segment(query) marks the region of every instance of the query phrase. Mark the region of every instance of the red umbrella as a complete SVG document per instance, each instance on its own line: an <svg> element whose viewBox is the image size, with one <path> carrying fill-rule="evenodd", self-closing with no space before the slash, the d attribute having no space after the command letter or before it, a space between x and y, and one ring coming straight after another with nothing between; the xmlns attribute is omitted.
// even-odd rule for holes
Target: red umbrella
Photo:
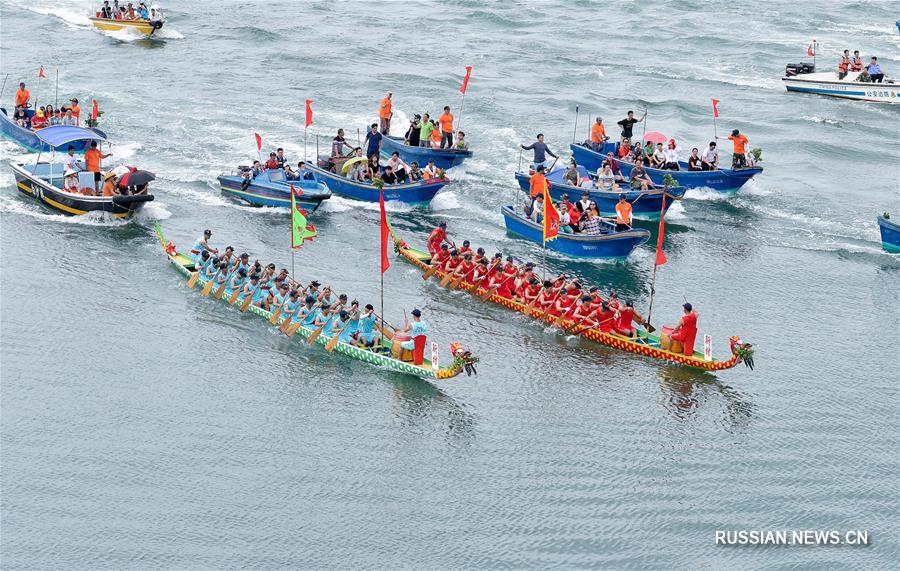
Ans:
<svg viewBox="0 0 900 571"><path fill-rule="evenodd" d="M665 135L659 132L650 132L646 133L643 137L645 141L649 141L655 143L664 143L669 139Z"/></svg>

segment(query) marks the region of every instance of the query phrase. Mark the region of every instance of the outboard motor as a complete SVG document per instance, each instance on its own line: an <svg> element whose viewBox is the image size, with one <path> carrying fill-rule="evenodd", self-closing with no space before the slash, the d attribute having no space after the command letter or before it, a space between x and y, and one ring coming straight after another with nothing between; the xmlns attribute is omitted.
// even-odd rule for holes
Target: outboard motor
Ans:
<svg viewBox="0 0 900 571"><path fill-rule="evenodd" d="M787 64L785 72L785 77L791 77L803 74L815 73L815 66L813 63L803 62L801 63L792 64Z"/></svg>

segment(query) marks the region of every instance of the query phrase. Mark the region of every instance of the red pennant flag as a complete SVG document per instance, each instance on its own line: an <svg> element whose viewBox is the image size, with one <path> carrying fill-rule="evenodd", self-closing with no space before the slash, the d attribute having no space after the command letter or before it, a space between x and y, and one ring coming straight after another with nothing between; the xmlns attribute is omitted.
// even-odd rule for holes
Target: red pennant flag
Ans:
<svg viewBox="0 0 900 571"><path fill-rule="evenodd" d="M549 192L548 186L546 184L543 192L544 198L544 205L543 234L543 242L545 243L557 238L559 232L560 216L557 209L553 204Z"/></svg>
<svg viewBox="0 0 900 571"><path fill-rule="evenodd" d="M807 49L807 55L811 57L813 57L816 55L815 50L814 48L816 43L814 39L813 41L814 42L810 44Z"/></svg>
<svg viewBox="0 0 900 571"><path fill-rule="evenodd" d="M387 221L383 192L381 189L379 198L380 210L381 238L381 272L384 273L389 269L390 263L388 255L389 229Z"/></svg>
<svg viewBox="0 0 900 571"><path fill-rule="evenodd" d="M262 144L262 140L261 136L257 133L254 133L256 141L258 151L262 150L261 149Z"/></svg>
<svg viewBox="0 0 900 571"><path fill-rule="evenodd" d="M467 87L472 71L472 66L466 66L466 74L460 88L460 92L465 95Z"/></svg>
<svg viewBox="0 0 900 571"><path fill-rule="evenodd" d="M305 127L308 127L313 121L313 114L311 106L313 100L306 99L305 116Z"/></svg>
<svg viewBox="0 0 900 571"><path fill-rule="evenodd" d="M94 121L98 120L99 114L99 108L98 103L96 99L94 99L92 103L91 119Z"/></svg>
<svg viewBox="0 0 900 571"><path fill-rule="evenodd" d="M658 236L656 253L655 266L659 266L666 263L667 259L663 250L664 232L664 217L666 206L666 195L664 195L661 208L659 224Z"/></svg>
<svg viewBox="0 0 900 571"><path fill-rule="evenodd" d="M39 73L39 78L43 79L47 78L46 77L43 66L40 66Z"/></svg>
<svg viewBox="0 0 900 571"><path fill-rule="evenodd" d="M712 101L714 119L719 117L719 113L717 108L717 104L721 101L713 98Z"/></svg>

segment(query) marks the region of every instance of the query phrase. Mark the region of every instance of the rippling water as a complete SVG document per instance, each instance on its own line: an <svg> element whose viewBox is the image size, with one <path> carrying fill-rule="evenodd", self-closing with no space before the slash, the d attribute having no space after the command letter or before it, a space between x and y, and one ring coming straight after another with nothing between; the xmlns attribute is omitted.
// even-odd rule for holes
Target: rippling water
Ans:
<svg viewBox="0 0 900 571"><path fill-rule="evenodd" d="M132 223L58 217L19 196L8 168L0 170L2 229L2 562L5 568L575 568L886 568L898 560L897 459L900 259L881 252L874 216L885 209L900 213L898 109L785 93L779 81L785 63L802 60L809 40L818 38L828 65L844 47L878 55L890 75L900 74L900 44L890 3L569 3L423 2L381 4L196 2L171 6L161 42L91 30L85 2L3 2L0 57L11 84L60 67L60 97L98 98L116 158L157 171L156 201ZM589 344L428 282L398 259L386 276L388 314L399 320L402 308L424 307L442 351L457 340L481 356L480 375L431 385L287 341L264 323L189 292L161 254L151 228L160 220L169 239L186 248L204 226L215 228L215 242L290 264L285 210L241 207L220 197L215 176L254 155L254 131L295 158L303 154L303 100L315 99L308 152L343 126L350 136L372 119L382 92L393 89L400 128L412 113L459 105L457 88L465 65L475 66L462 122L477 156L451 175L457 180L427 210L390 205L393 222L414 243L439 220L448 219L453 236L524 258L539 258L537 248L504 235L499 206L514 199L518 146L541 130L557 152L569 144L580 105L579 139L586 135L589 115L602 114L611 126L629 109L649 108L649 127L701 148L711 138L710 97L721 99L719 129L740 128L763 153L767 171L731 198L696 190L670 212L666 245L669 262L659 270L654 316L673 322L684 295L694 303L719 355L732 333L756 343L757 371L740 368L713 375L683 370ZM377 299L376 208L335 197L315 217L321 235L295 258L301 278L316 277L366 301ZM869 548L724 548L713 544L716 529L866 529L872 533ZM648 243L626 263L547 262L646 306L653 251ZM19 159L22 151L3 141L0 159ZM52 93L52 80L31 90Z"/></svg>

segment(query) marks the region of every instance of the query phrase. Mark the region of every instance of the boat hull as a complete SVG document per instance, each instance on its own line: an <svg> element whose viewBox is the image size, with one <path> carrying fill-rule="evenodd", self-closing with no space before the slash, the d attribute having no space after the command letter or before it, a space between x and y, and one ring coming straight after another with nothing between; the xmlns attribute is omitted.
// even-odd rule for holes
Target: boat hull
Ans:
<svg viewBox="0 0 900 571"><path fill-rule="evenodd" d="M433 368L427 358L421 366L395 359L389 356L342 342L338 342L333 348L333 352L380 367L424 379L448 379L456 376L463 372L465 363L456 360L448 367ZM157 233L170 263L185 277L191 276L194 268L192 259L170 249L170 244L165 241L158 228ZM247 312L268 320L272 317L272 313L254 305L248 305ZM304 341L317 330L306 327L299 327L294 336ZM333 337L323 333L318 336L314 343L325 346ZM227 288L221 297L221 301L227 302L233 292ZM200 292L205 281L199 280L195 290ZM383 347L390 348L390 342L380 337ZM281 317L275 322L276 327L284 322L285 318ZM244 298L240 295L234 305L239 306Z"/></svg>
<svg viewBox="0 0 900 571"><path fill-rule="evenodd" d="M220 175L218 178L223 194L254 206L279 207L289 208L291 204L290 186L277 183L252 182L247 188L243 188L244 177L234 175ZM331 193L325 185L308 181L294 181L295 188L302 190L303 194L295 197L296 202L304 209L314 212L324 200L330 199Z"/></svg>
<svg viewBox="0 0 900 571"><path fill-rule="evenodd" d="M879 83L818 80L799 75L781 78L788 92L815 94L836 97L846 99L895 104L900 103L900 85L891 83Z"/></svg>
<svg viewBox="0 0 900 571"><path fill-rule="evenodd" d="M879 226L882 243L884 250L894 253L900 253L900 224L895 223L893 220L887 219L881 214L877 219Z"/></svg>
<svg viewBox="0 0 900 571"><path fill-rule="evenodd" d="M598 235L570 234L560 232L557 238L546 243L548 249L576 258L605 259L623 259L629 256L635 248L649 239L651 232L641 229L631 229L631 230ZM512 207L507 205L500 208L508 231L537 244L543 244L543 233L542 226L517 214Z"/></svg>
<svg viewBox="0 0 900 571"><path fill-rule="evenodd" d="M156 25L148 21L140 20L131 21L127 20L119 20L91 17L90 19L95 27L101 30L108 31L133 30L145 35L149 36L163 26L163 22L156 22Z"/></svg>
<svg viewBox="0 0 900 571"><path fill-rule="evenodd" d="M641 332L641 338L630 338L611 333L606 333L593 329L580 331L580 337L623 351L692 368L708 371L717 371L730 369L742 361L733 353L729 359L712 359L707 361L701 353L696 351L690 356L661 349L659 337ZM423 272L430 269L429 261L430 257L427 253L411 248L391 230L392 237L401 257ZM486 300L536 319L540 319L544 313L537 309L529 309L519 301L496 294L491 294ZM462 282L458 288L471 294L482 296L488 293L486 289ZM577 324L568 319L563 319L561 326L570 331L577 328ZM438 282L444 276L444 272L438 271L433 274Z"/></svg>
<svg viewBox="0 0 900 571"><path fill-rule="evenodd" d="M5 108L0 108L0 135L31 152L49 152L51 149L50 145L41 141L37 136L34 131L19 126L10 119ZM70 143L74 148L76 152L82 152L90 146L91 140L81 140ZM90 129L100 135L105 140L107 135L98 129Z"/></svg>
<svg viewBox="0 0 900 571"><path fill-rule="evenodd" d="M20 165L12 163L11 166L15 177L17 189L24 194L34 199L57 212L68 215L82 215L94 212L104 212L117 218L124 219L130 218L146 204L154 199L153 195L124 196L116 197L86 196L65 192L42 179L33 175Z"/></svg>
<svg viewBox="0 0 900 571"><path fill-rule="evenodd" d="M619 191L609 191L594 189L589 190L589 198L597 204L599 212L603 215L612 216L616 214L615 208L621 194L625 194L626 199L632 206L632 216L637 219L655 221L659 219L664 199L666 211L677 200L682 198L686 190L683 186L666 189L656 189L645 191L626 189ZM553 180L548 176L549 191L553 199L558 201L562 199L562 194L567 194L572 202L579 200L585 189ZM522 172L516 172L515 177L521 189L530 195L530 175ZM561 173L565 169L556 169ZM554 175L557 171L549 174Z"/></svg>
<svg viewBox="0 0 900 571"><path fill-rule="evenodd" d="M396 151L400 154L400 158L408 164L415 160L423 169L430 160L434 160L435 167L444 169L448 169L462 164L465 159L472 156L472 151L456 149L438 149L422 147L415 147L404 144L402 138L386 136L382 138L382 152L390 154Z"/></svg>
<svg viewBox="0 0 900 571"><path fill-rule="evenodd" d="M385 185L383 189L385 201L397 201L415 205L421 205L429 203L442 188L451 181L447 179L430 179L426 181L391 185ZM308 166L315 174L318 181L324 184L333 192L359 200L369 202L379 202L379 190L370 183L363 183L346 178L316 166Z"/></svg>
<svg viewBox="0 0 900 571"><path fill-rule="evenodd" d="M729 169L723 169L716 171L688 171L686 163L682 162L682 170L674 171L650 168L644 168L655 185L663 185L663 179L667 174L676 180L677 185L687 188L708 188L725 193L737 192L744 184L756 175L763 172L763 167L753 167L735 170ZM615 152L615 144L607 143L599 153L580 144L570 144L575 162L591 171L601 167L607 153ZM617 163L625 177L629 176L634 165L616 158Z"/></svg>

